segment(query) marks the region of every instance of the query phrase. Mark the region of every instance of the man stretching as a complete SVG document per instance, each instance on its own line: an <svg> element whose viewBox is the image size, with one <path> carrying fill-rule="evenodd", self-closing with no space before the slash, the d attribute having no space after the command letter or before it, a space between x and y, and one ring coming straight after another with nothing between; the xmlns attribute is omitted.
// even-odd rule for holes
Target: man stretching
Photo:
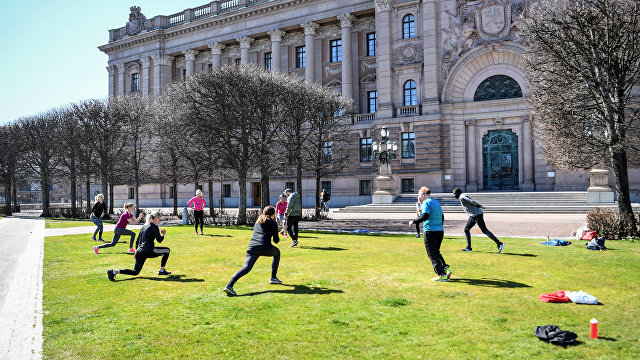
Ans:
<svg viewBox="0 0 640 360"><path fill-rule="evenodd" d="M453 191L453 195L459 200L465 211L470 216L464 229L467 245L467 247L460 250L464 252L472 252L470 230L477 224L481 231L496 243L498 249L498 253L502 253L504 247L504 243L499 241L493 233L487 229L483 217L483 213L482 209L486 208L485 206L478 203L469 198L466 194L462 193L462 189L456 188Z"/></svg>

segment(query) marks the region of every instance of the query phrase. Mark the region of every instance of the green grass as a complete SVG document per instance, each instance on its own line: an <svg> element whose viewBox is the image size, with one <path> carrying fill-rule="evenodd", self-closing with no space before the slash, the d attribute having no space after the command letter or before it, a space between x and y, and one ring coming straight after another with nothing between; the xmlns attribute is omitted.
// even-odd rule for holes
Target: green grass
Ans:
<svg viewBox="0 0 640 360"><path fill-rule="evenodd" d="M92 221L83 219L78 219L56 218L45 218L45 228L68 228L75 227L92 226L96 226ZM103 221L104 224L115 224L115 221Z"/></svg>
<svg viewBox="0 0 640 360"><path fill-rule="evenodd" d="M107 268L132 268L133 260L123 243L94 255L90 248L95 244L84 236L47 237L45 241L44 280L44 357L51 359L294 359L365 358L388 359L444 358L455 359L471 358L572 359L636 358L640 357L640 306L638 274L640 270L640 244L608 241L609 252L586 251L582 242L566 247L547 247L528 239L506 239L505 253L498 256L492 243L485 238L474 239L474 253L463 253L464 239L446 237L441 250L454 273L450 282L432 282L433 273L422 242L411 235L346 235L302 232L299 248L290 248L286 240L279 245L282 255L278 276L286 285L269 285L271 258L260 258L252 271L234 286L240 297L226 297L221 290L233 273L241 267L251 231L246 229L207 228L205 232L216 236L193 236L191 227L170 227L164 244L173 250L166 269L174 273L168 277L158 277L159 259L149 259L139 277L118 275L116 284L106 280ZM552 324L577 333L580 345L564 348L539 341L533 334L534 327ZM559 290L583 290L597 297L603 305L550 304L539 301L539 294ZM588 339L589 320L594 317L600 321L600 340Z"/></svg>

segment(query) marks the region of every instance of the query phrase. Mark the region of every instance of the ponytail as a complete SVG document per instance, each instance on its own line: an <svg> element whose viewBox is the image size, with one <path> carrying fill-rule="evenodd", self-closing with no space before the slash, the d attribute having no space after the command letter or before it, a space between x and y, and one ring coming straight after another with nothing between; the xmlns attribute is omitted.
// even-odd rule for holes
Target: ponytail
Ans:
<svg viewBox="0 0 640 360"><path fill-rule="evenodd" d="M264 208L262 213L259 217L257 221L260 224L264 224L268 218L274 214L275 214L275 209L273 206L269 205Z"/></svg>
<svg viewBox="0 0 640 360"><path fill-rule="evenodd" d="M124 203L124 206L123 207L125 211L130 207L135 206L135 204L131 203Z"/></svg>

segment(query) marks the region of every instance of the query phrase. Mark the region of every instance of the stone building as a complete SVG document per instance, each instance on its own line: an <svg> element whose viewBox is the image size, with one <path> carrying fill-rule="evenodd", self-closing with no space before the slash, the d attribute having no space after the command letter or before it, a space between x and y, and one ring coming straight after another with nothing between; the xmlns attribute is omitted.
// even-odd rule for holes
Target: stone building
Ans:
<svg viewBox="0 0 640 360"><path fill-rule="evenodd" d="M590 177L587 172L567 173L548 165L532 133L526 100L529 90L523 64L524 50L518 17L526 0L229 0L212 2L171 15L146 18L139 7L133 7L125 27L109 30L109 43L98 48L108 55L108 83L110 96L139 91L146 94L160 95L165 85L199 71L241 63L254 63L325 85L354 100L356 107L352 128L352 163L340 174L324 180L322 186L331 190L333 205L370 203L378 168L372 158L371 143L379 140L381 126L388 126L391 139L399 144L398 157L392 164L397 193L414 192L422 184L438 192L460 187L468 191L499 190L534 191L586 191ZM178 191L182 203L193 194L193 183L174 188L158 184L141 188L141 206L171 206L173 191ZM216 184L213 190L215 199L223 198L227 206L237 206L238 184L230 181ZM278 193L293 182L294 178L273 178L271 184L275 203ZM259 203L257 178L247 185L249 206ZM313 204L313 180L303 182L305 205ZM117 187L115 199L133 198L130 188ZM637 172L631 172L630 179L637 178Z"/></svg>

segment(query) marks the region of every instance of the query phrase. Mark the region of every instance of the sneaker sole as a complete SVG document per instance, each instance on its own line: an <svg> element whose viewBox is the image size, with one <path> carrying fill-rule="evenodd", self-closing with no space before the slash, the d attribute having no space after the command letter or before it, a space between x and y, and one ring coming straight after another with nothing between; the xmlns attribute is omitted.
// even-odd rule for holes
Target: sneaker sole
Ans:
<svg viewBox="0 0 640 360"><path fill-rule="evenodd" d="M237 295L236 293L232 291L225 288L222 290L228 295L233 296Z"/></svg>

